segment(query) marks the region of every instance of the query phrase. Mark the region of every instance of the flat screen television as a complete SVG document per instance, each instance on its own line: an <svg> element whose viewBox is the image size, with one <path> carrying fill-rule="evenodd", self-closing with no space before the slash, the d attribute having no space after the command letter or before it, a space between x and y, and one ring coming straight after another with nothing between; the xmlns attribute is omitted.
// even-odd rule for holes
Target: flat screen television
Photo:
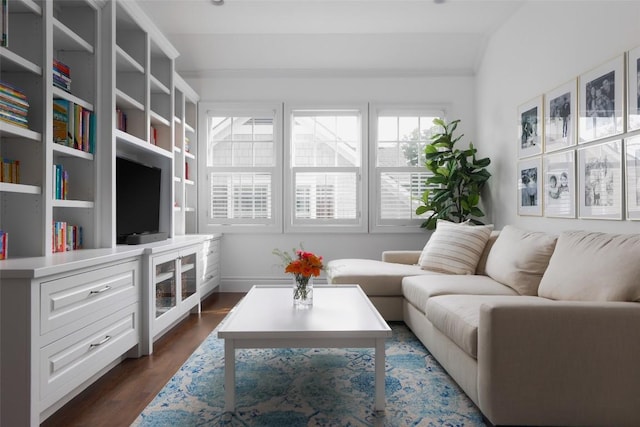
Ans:
<svg viewBox="0 0 640 427"><path fill-rule="evenodd" d="M121 157L116 157L116 239L118 244L136 244L167 239L167 234L159 230L161 184L162 169L150 166Z"/></svg>

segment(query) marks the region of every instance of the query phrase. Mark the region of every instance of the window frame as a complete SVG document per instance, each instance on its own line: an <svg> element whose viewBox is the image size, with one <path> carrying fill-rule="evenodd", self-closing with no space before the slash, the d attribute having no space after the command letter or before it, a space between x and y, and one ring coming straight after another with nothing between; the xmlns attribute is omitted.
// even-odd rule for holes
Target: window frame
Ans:
<svg viewBox="0 0 640 427"><path fill-rule="evenodd" d="M199 128L198 137L199 141L198 160L199 181L198 192L198 232L203 233L281 233L283 229L282 211L283 165L282 161L283 121L283 102L246 103L202 102L199 105ZM273 128L274 162L273 166L207 166L209 133L208 124L208 118L212 116L230 117L247 116L252 117L263 116L267 114L273 118ZM240 219L232 222L216 221L210 218L208 211L211 205L209 174L222 171L232 173L242 172L253 173L271 173L271 219Z"/></svg>
<svg viewBox="0 0 640 427"><path fill-rule="evenodd" d="M381 202L382 196L381 189L381 177L383 172L417 172L431 174L424 166L395 166L391 167L383 166L378 166L378 121L380 117L391 116L404 117L439 117L446 120L446 108L440 105L426 104L390 104L380 103L370 105L369 112L369 132L370 138L369 142L371 153L369 157L370 183L370 199L369 212L370 233L413 233L420 229L421 224L428 218L426 214L414 219L382 219Z"/></svg>
<svg viewBox="0 0 640 427"><path fill-rule="evenodd" d="M284 113L284 161L283 165L284 183L284 232L301 232L310 233L343 232L364 233L368 232L368 216L366 212L368 205L368 103L350 103L328 104L314 103L298 104L285 104ZM337 115L349 111L356 111L359 121L358 125L360 132L360 149L359 166L332 166L326 167L292 166L293 130L294 123L293 119L295 112L301 112L305 115L321 114L330 115ZM347 172L356 170L356 198L355 202L356 218L349 220L308 219L295 219L296 202L294 193L296 173L304 171L334 173Z"/></svg>

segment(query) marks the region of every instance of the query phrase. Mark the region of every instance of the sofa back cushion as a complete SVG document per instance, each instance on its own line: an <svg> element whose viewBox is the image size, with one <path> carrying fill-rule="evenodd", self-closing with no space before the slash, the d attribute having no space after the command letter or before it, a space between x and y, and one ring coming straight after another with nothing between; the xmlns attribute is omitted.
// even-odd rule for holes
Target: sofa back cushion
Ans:
<svg viewBox="0 0 640 427"><path fill-rule="evenodd" d="M476 268L494 226L473 226L465 223L461 224L438 220L436 229L425 246L419 260L419 264L423 269L448 274L475 274Z"/></svg>
<svg viewBox="0 0 640 427"><path fill-rule="evenodd" d="M582 231L561 232L554 254L550 261L549 266L542 279L539 289L539 296L557 300L592 301L640 301L640 234L624 235Z"/></svg>
<svg viewBox="0 0 640 427"><path fill-rule="evenodd" d="M500 230L493 230L490 235L476 268L476 275L486 275L486 264L488 256L492 248L500 233Z"/></svg>
<svg viewBox="0 0 640 427"><path fill-rule="evenodd" d="M537 295L539 285L555 247L557 238L542 232L525 231L512 226L505 226L493 245L488 255L485 269L488 276L501 283L512 288L521 295Z"/></svg>

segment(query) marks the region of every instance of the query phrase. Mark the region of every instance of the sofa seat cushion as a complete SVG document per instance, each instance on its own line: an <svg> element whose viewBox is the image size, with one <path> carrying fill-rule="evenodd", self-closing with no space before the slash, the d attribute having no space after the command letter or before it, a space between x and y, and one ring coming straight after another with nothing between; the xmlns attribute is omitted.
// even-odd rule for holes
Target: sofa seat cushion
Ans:
<svg viewBox="0 0 640 427"><path fill-rule="evenodd" d="M428 299L426 315L428 320L441 332L455 343L461 349L470 356L477 359L478 341L478 330L480 315L480 307L484 304L494 302L507 302L511 301L529 304L543 304L549 301L542 298L527 296L477 295L443 295Z"/></svg>
<svg viewBox="0 0 640 427"><path fill-rule="evenodd" d="M476 275L434 275L430 276L421 276L405 277L402 281L402 293L405 299L421 311L426 312L427 301L434 296L457 294L464 295L518 295L516 291L486 276Z"/></svg>
<svg viewBox="0 0 640 427"><path fill-rule="evenodd" d="M365 259L339 259L330 261L327 264L326 273L329 284L359 284L367 296L402 296L401 285L402 279L407 276L418 275L440 275L430 271L422 270L419 266L402 264L390 263L377 260Z"/></svg>
<svg viewBox="0 0 640 427"><path fill-rule="evenodd" d="M580 231L561 232L555 250L540 284L539 296L557 300L590 301L618 301L635 302L640 301L640 234L614 234Z"/></svg>

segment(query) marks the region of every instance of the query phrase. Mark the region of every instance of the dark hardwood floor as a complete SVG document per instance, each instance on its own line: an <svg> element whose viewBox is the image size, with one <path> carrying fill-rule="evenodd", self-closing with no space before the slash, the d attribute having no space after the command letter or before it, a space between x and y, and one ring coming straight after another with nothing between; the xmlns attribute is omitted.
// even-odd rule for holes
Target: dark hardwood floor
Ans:
<svg viewBox="0 0 640 427"><path fill-rule="evenodd" d="M202 302L202 307L200 316L192 314L160 339L154 345L154 353L150 356L125 360L102 377L42 423L41 426L94 427L129 426L181 366L190 355L220 322L229 311L242 297L243 293L214 293Z"/></svg>

